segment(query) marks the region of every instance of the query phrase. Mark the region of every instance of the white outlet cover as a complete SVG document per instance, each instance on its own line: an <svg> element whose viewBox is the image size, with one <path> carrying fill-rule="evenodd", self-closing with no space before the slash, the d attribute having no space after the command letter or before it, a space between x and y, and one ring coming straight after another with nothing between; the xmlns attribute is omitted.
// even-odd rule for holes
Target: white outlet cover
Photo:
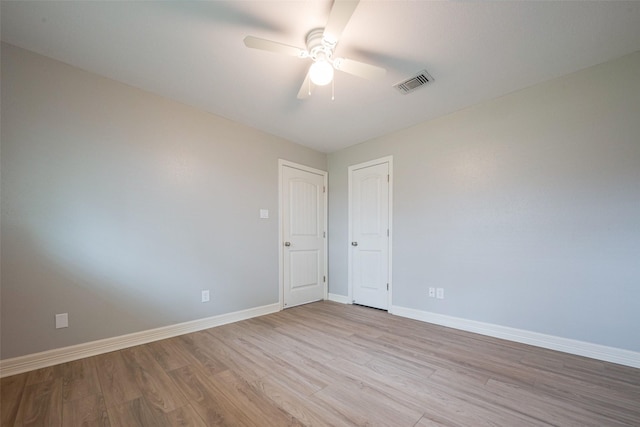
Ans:
<svg viewBox="0 0 640 427"><path fill-rule="evenodd" d="M55 325L56 329L62 328L66 328L69 326L68 321L68 313L64 313L60 314L56 314L55 317Z"/></svg>
<svg viewBox="0 0 640 427"><path fill-rule="evenodd" d="M268 219L269 217L269 210L267 209L260 209L260 218L263 219Z"/></svg>
<svg viewBox="0 0 640 427"><path fill-rule="evenodd" d="M201 296L201 302L209 302L210 300L210 294L209 290L203 290Z"/></svg>
<svg viewBox="0 0 640 427"><path fill-rule="evenodd" d="M435 298L436 295L436 291L434 287L430 287L428 290L428 296L432 298Z"/></svg>
<svg viewBox="0 0 640 427"><path fill-rule="evenodd" d="M439 299L444 299L444 289L442 288L437 288L436 293L436 298Z"/></svg>

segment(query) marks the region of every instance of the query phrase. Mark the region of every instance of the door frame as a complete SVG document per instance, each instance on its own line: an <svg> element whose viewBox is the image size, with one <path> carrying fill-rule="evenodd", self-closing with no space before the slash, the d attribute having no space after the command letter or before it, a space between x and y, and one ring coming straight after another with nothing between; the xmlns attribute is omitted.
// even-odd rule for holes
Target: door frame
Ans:
<svg viewBox="0 0 640 427"><path fill-rule="evenodd" d="M389 178L388 223L389 230L388 265L388 277L389 289L387 297L387 311L392 314L392 292L393 288L392 277L392 254L393 222L392 218L393 206L393 155L384 157L358 164L352 165L348 167L348 238L346 243L348 250L348 303L353 304L353 258L352 251L349 246L351 241L353 241L352 218L353 209L352 205L353 201L352 188L352 175L354 170L361 169L368 167L386 163L388 164Z"/></svg>
<svg viewBox="0 0 640 427"><path fill-rule="evenodd" d="M323 182L324 190L323 194L324 212L324 242L322 250L324 251L324 262L323 269L324 283L323 296L325 300L328 299L328 238L327 234L328 218L328 172L282 159L278 159L278 251L279 291L279 302L280 310L284 310L284 273L283 268L284 264L283 251L284 244L283 235L284 228L282 210L283 212L282 176L284 167L289 167L316 174L323 176Z"/></svg>

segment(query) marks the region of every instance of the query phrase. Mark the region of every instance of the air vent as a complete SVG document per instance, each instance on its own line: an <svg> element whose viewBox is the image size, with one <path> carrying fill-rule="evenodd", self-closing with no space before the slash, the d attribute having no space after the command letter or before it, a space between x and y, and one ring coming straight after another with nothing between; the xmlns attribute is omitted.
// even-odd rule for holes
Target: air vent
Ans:
<svg viewBox="0 0 640 427"><path fill-rule="evenodd" d="M430 83L434 80L432 76L428 74L427 70L423 70L416 75L402 82L395 84L394 86L400 93L405 94L412 92L428 83Z"/></svg>

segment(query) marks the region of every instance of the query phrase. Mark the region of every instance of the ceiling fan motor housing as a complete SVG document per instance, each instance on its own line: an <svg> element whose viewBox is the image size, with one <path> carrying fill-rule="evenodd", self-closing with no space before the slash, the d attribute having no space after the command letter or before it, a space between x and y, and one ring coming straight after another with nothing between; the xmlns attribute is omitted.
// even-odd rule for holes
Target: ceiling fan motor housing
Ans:
<svg viewBox="0 0 640 427"><path fill-rule="evenodd" d="M308 33L306 40L307 48L310 57L315 61L319 59L323 59L330 62L333 55L333 50L335 47L335 43L331 43L323 38L324 28L316 28Z"/></svg>

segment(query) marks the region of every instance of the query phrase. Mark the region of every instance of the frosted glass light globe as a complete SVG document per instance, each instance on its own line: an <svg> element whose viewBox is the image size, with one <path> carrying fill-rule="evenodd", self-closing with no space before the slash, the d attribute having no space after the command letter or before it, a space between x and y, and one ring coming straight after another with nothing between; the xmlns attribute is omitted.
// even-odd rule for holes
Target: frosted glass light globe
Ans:
<svg viewBox="0 0 640 427"><path fill-rule="evenodd" d="M333 78L334 72L333 68L331 64L325 60L318 60L311 65L309 72L309 76L311 80L315 85L322 86L326 85L331 82Z"/></svg>

